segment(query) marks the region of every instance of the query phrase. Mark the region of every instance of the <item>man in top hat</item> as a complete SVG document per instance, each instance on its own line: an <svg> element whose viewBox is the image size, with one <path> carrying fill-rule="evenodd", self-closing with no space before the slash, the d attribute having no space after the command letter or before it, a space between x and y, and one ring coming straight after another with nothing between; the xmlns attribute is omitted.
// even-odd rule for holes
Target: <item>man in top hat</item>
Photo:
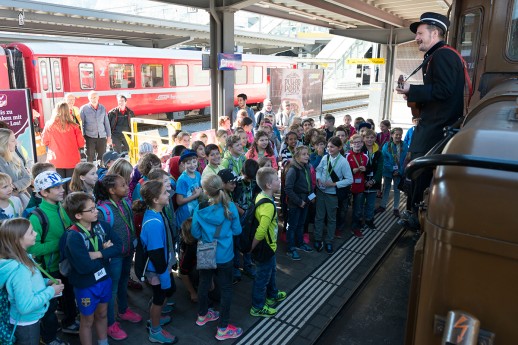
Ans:
<svg viewBox="0 0 518 345"><path fill-rule="evenodd" d="M413 160L424 155L444 137L443 128L452 125L463 115L464 101L464 86L465 82L463 62L457 52L445 45L444 38L450 24L447 17L438 13L428 12L421 15L420 21L410 24L410 30L416 35L415 40L420 51L425 53L421 67L424 85L412 85L406 84L402 87L395 90L400 94L404 94L406 99L410 102L415 102L420 110L420 121L414 131L413 137L409 151ZM422 174L414 183L414 189L412 195L412 205L415 205L423 200L423 192L429 186L432 176L432 171Z"/></svg>

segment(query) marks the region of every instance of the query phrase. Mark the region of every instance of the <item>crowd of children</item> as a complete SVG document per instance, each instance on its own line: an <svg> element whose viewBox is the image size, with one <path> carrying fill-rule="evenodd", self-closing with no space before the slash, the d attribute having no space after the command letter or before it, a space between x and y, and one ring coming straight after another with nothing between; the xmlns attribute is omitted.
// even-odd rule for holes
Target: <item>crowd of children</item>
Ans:
<svg viewBox="0 0 518 345"><path fill-rule="evenodd" d="M142 290L142 285L131 278L131 268L135 259L135 274L144 276L152 290L147 326L151 342L173 344L179 339L161 327L171 321L172 303L169 299L177 288L171 269L178 264L178 274L192 301L198 303L197 325L203 326L209 322L219 320L214 336L219 340L238 338L244 331L230 322L232 290L243 274L253 279L250 314L257 317L269 317L277 313L276 305L288 296L276 286L276 254L281 228L286 231L286 252L292 260L302 260L300 252L324 251L333 254L333 238L342 236L347 220L347 207L352 199L351 231L355 237L363 238L362 226L375 230L374 215L386 210L391 184L394 191L394 215L399 217L399 180L403 176L407 147L401 127L390 129L390 122L383 120L377 134L370 122L345 116L343 125L336 126L334 116L325 115L323 128L315 128L315 121L286 114L259 113L258 119L252 119L245 110L237 112L235 126L231 129L229 117L222 117L214 144L196 140L191 146L189 133L181 132L176 136L176 145L164 160L157 156L152 143L141 143L138 163L134 167L116 152L108 150L102 158L102 167L84 162L77 164L70 178L62 178L51 163L36 163L33 168L33 194L26 209L14 194L11 177L0 172L0 218L5 220L0 227L0 288L7 293L10 309L11 342L16 338L16 344L39 344L61 345L67 343L57 337L58 330L79 335L82 344L92 345L92 329L96 330L98 345L106 345L109 339L122 340L129 337L117 319L139 324L143 318L128 306L128 287ZM205 243L216 241L214 269L197 268L197 241ZM280 227L274 195L280 194L284 226ZM314 220L313 246L309 243L303 233ZM56 314L58 301L64 317L59 322ZM376 197L382 191L380 207L375 208Z"/></svg>

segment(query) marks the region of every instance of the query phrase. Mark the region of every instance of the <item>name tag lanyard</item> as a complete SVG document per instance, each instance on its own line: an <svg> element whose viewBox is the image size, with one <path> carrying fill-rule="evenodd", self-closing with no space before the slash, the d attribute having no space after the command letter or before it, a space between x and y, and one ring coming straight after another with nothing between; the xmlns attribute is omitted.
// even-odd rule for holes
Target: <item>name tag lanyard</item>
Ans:
<svg viewBox="0 0 518 345"><path fill-rule="evenodd" d="M110 201L114 207L115 207L126 225L131 232L132 235L136 234L135 233L134 227L132 222L128 221L127 217L126 216L123 211L111 198ZM130 213L125 204L124 201L121 201L129 216Z"/></svg>
<svg viewBox="0 0 518 345"><path fill-rule="evenodd" d="M76 223L77 226L87 235L90 242L93 246L94 247L94 251L98 251L98 238L92 230L92 235L91 235L89 230L87 230L84 226L79 223Z"/></svg>

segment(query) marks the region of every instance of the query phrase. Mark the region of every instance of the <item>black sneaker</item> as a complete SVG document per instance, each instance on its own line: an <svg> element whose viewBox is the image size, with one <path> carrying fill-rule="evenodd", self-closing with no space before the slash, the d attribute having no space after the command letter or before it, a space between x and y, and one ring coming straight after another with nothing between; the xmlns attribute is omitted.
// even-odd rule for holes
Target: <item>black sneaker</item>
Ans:
<svg viewBox="0 0 518 345"><path fill-rule="evenodd" d="M373 230L377 228L376 227L373 220L366 220L365 223L367 226L369 228Z"/></svg>
<svg viewBox="0 0 518 345"><path fill-rule="evenodd" d="M325 245L326 249L326 252L330 255L334 253L332 244L329 243Z"/></svg>
<svg viewBox="0 0 518 345"><path fill-rule="evenodd" d="M314 244L315 249L319 252L321 252L323 250L324 246L322 242L320 241L315 241Z"/></svg>

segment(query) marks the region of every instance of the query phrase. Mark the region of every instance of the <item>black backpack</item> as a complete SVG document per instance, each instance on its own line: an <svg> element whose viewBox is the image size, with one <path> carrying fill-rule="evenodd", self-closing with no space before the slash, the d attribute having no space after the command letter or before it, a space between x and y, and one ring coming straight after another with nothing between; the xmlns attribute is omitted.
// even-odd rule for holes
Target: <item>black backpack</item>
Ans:
<svg viewBox="0 0 518 345"><path fill-rule="evenodd" d="M263 198L249 207L245 212L242 222L242 233L239 239L239 244L240 250L244 253L248 253L251 251L252 245L259 223L255 216L256 208L265 203L271 203L274 207L274 214L272 219L275 219L277 212L274 202L269 198ZM252 256L255 261L261 262L265 262L275 254L268 243L272 243L272 239L269 230L267 233L267 239L262 240L254 249L252 252Z"/></svg>

